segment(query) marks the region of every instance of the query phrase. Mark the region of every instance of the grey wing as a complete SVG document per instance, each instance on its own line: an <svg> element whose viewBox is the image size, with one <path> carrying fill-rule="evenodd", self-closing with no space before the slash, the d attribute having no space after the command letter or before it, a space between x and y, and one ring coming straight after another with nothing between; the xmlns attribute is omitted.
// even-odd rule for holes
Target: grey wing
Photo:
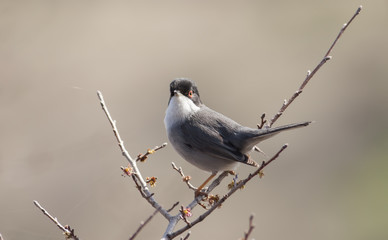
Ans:
<svg viewBox="0 0 388 240"><path fill-rule="evenodd" d="M225 122L225 116L206 108L205 114L202 112L200 119L198 116L194 116L190 119L188 124L183 124L181 127L182 132L185 136L186 146L210 155L220 158L245 163L251 165L255 165L247 155L242 154L238 148L230 141L228 141L233 133L239 126L238 124L229 119ZM211 117L206 115L211 113Z"/></svg>

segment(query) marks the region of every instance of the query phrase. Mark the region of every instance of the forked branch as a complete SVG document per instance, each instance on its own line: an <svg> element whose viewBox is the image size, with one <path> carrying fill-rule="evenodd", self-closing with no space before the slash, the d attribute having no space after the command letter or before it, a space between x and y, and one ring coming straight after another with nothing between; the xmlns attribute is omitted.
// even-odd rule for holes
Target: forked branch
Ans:
<svg viewBox="0 0 388 240"><path fill-rule="evenodd" d="M174 162L170 163L172 164L173 169L177 171L181 176L182 177L182 181L184 181L189 188L190 189L195 191L198 189L192 185L189 181L191 178L190 176L184 174L182 168L180 167L178 168L175 164Z"/></svg>
<svg viewBox="0 0 388 240"><path fill-rule="evenodd" d="M277 159L282 152L286 149L288 145L286 144L281 147L281 148L271 159L267 161L263 161L259 168L255 171L252 173L248 175L248 177L242 180L235 186L225 195L218 201L208 210L193 221L191 221L190 225L186 225L180 229L174 232L166 234L163 239L172 239L181 234L184 232L197 224L202 221L211 214L214 210L218 208L231 196L239 189L246 185L247 181L248 182L254 177L261 174L263 170L263 169L276 159Z"/></svg>
<svg viewBox="0 0 388 240"><path fill-rule="evenodd" d="M244 233L244 237L240 240L248 240L248 239L254 228L253 221L254 215L252 215L254 214L250 215L249 220L249 226L248 231Z"/></svg>

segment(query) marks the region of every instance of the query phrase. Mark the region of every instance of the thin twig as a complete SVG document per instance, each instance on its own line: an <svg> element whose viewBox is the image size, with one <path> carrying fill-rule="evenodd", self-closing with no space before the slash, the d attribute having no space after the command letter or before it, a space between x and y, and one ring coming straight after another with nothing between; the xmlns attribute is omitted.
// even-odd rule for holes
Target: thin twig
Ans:
<svg viewBox="0 0 388 240"><path fill-rule="evenodd" d="M133 169L134 173L138 175L140 183L142 187L142 188L147 189L146 183L142 177L140 172L137 166L136 162L130 155L126 149L124 145L124 143L120 136L119 132L116 125L116 121L112 119L105 102L102 93L99 91L97 91L97 95L100 101L101 106L109 121L119 146L123 156L125 157Z"/></svg>
<svg viewBox="0 0 388 240"><path fill-rule="evenodd" d="M198 189L192 185L189 181L191 179L190 176L186 176L183 172L182 168L180 167L178 168L173 161L171 164L174 170L175 170L181 175L182 179L187 185L189 188L190 189L195 191Z"/></svg>
<svg viewBox="0 0 388 240"><path fill-rule="evenodd" d="M153 197L153 193L150 192L147 186L146 182L143 178L140 171L137 166L136 160L131 157L128 152L124 146L124 143L121 138L118 130L116 125L116 121L112 119L105 102L102 93L99 91L97 91L97 95L100 101L101 106L111 125L115 136L123 156L125 157L131 166L133 172L131 174L136 185L138 189L141 194L154 208L159 210L159 211L166 219L170 219L171 215L163 208L161 206ZM163 145L159 149L165 146Z"/></svg>
<svg viewBox="0 0 388 240"><path fill-rule="evenodd" d="M186 235L185 237L181 237L181 240L186 240L190 237L191 233L190 230Z"/></svg>
<svg viewBox="0 0 388 240"><path fill-rule="evenodd" d="M68 225L64 226L58 221L56 217L54 217L46 210L36 201L33 201L33 202L37 208L38 207L43 213L45 215L53 222L57 225L57 226L65 235L67 239L71 239L78 240L80 239L74 234L74 229L71 229Z"/></svg>
<svg viewBox="0 0 388 240"><path fill-rule="evenodd" d="M132 175L133 180L135 183L136 187L139 191L143 198L144 198L151 203L152 206L154 204L153 201L149 201L152 196L153 198L154 193L149 193L149 194L144 192L144 191L139 183L139 179L137 175L135 174ZM155 208L160 210L161 209L160 206L156 206Z"/></svg>
<svg viewBox="0 0 388 240"><path fill-rule="evenodd" d="M314 69L313 71L308 71L307 75L305 79L297 91L293 94L289 100L284 100L284 102L281 108L280 109L269 122L267 126L267 127L271 127L284 112L288 107L302 92L304 88L308 83L311 79L326 62L332 58L330 55L329 57L329 55L339 39L345 31L350 24L361 11L362 10L362 6L360 6L355 13L348 22L343 25L340 31L332 44L329 49L326 53L323 58L320 62Z"/></svg>
<svg viewBox="0 0 388 240"><path fill-rule="evenodd" d="M119 146L121 150L124 157L126 158L133 168L135 168L135 166L133 166L134 161L127 151L124 146L124 143L121 138L116 125L116 121L112 119L112 118L108 110L103 97L102 93L99 91L97 91L97 95L100 101L101 106L109 121L111 125L115 136Z"/></svg>
<svg viewBox="0 0 388 240"><path fill-rule="evenodd" d="M140 223L140 225L133 235L128 239L130 240L134 240L137 235L144 227L145 226L149 223L154 216L159 212L160 208L159 208L155 210L145 221Z"/></svg>
<svg viewBox="0 0 388 240"><path fill-rule="evenodd" d="M244 238L241 239L243 240L248 240L249 237L253 230L255 226L253 225L253 221L254 215L252 215L254 214L250 215L249 220L249 226L248 231L244 233Z"/></svg>
<svg viewBox="0 0 388 240"><path fill-rule="evenodd" d="M139 154L136 159L136 161L139 161L144 162L148 157L148 155L152 154L161 149L167 146L167 143L164 143L160 146L156 146L156 147L152 149L148 149L146 153L144 154Z"/></svg>
<svg viewBox="0 0 388 240"><path fill-rule="evenodd" d="M263 161L259 168L255 171L252 173L248 175L248 177L241 181L234 187L216 203L208 210L193 221L189 223L191 225L187 225L176 231L166 235L167 238L163 238L166 239L172 239L181 234L195 225L202 221L208 216L224 202L239 189L252 179L254 177L260 173L263 169L276 159L277 159L282 152L286 149L288 145L286 144L281 147L281 148L271 159L267 161Z"/></svg>
<svg viewBox="0 0 388 240"><path fill-rule="evenodd" d="M343 27L342 27L340 32L331 46L325 55L325 56L329 56L329 55L334 47L336 43L341 36L349 25L361 11L362 9L362 5L360 5L358 9L357 9L355 13L348 22L343 25Z"/></svg>
<svg viewBox="0 0 388 240"><path fill-rule="evenodd" d="M167 210L167 212L171 212L179 203L179 201L175 203L174 203L172 207L171 208Z"/></svg>
<svg viewBox="0 0 388 240"><path fill-rule="evenodd" d="M266 114L264 112L261 116L261 123L257 124L258 129L262 129L264 126L266 122L267 124L267 120L265 118Z"/></svg>

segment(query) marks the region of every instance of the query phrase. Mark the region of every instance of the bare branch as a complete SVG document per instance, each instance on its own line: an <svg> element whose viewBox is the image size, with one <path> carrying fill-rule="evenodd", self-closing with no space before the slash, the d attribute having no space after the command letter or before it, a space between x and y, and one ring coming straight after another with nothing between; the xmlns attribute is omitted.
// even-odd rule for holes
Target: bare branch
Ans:
<svg viewBox="0 0 388 240"><path fill-rule="evenodd" d="M248 231L244 233L244 238L243 236L242 240L248 240L249 237L253 230L255 226L253 225L253 221L254 215L252 215L254 214L250 215L249 220L249 226Z"/></svg>
<svg viewBox="0 0 388 240"><path fill-rule="evenodd" d="M164 143L160 146L156 146L156 147L152 149L148 149L146 153L144 154L139 154L137 157L136 161L140 161L143 162L148 158L148 155L152 154L161 149L167 146L167 143Z"/></svg>
<svg viewBox="0 0 388 240"><path fill-rule="evenodd" d="M288 145L284 144L278 152L269 160L267 162L263 161L259 168L255 171L252 173L248 175L248 177L241 181L234 187L216 203L208 210L196 219L189 224L191 225L187 225L176 231L168 234L167 233L164 239L172 239L181 234L195 225L202 221L208 216L224 202L239 189L242 187L254 177L260 173L261 173L263 169L276 159L277 159L282 152L286 149Z"/></svg>
<svg viewBox="0 0 388 240"><path fill-rule="evenodd" d="M171 212L179 203L179 201L175 203L174 203L172 207L171 208L167 210L167 212Z"/></svg>
<svg viewBox="0 0 388 240"><path fill-rule="evenodd" d="M320 62L314 69L313 71L308 71L306 78L300 86L298 90L293 94L289 100L285 100L281 108L280 109L269 122L267 126L267 127L271 127L284 112L288 107L302 92L304 88L308 83L311 79L326 62L332 58L330 55L329 57L329 55L339 39L350 24L361 11L362 7L363 6L360 6L355 13L348 22L344 24L334 41Z"/></svg>
<svg viewBox="0 0 388 240"><path fill-rule="evenodd" d="M266 114L264 112L261 116L261 123L257 124L258 129L262 129L264 126L266 122L267 124L267 120L265 118Z"/></svg>
<svg viewBox="0 0 388 240"><path fill-rule="evenodd" d="M143 178L140 171L137 166L136 160L133 159L125 148L116 125L116 121L112 119L104 100L102 93L99 91L97 91L97 95L100 101L101 106L109 121L123 156L125 157L131 166L133 172L131 172L132 178L137 186L138 189L142 196L156 209L167 219L171 219L171 215L153 198L153 194L151 194L147 186L146 182ZM160 149L166 145L164 143L162 146L154 148Z"/></svg>
<svg viewBox="0 0 388 240"><path fill-rule="evenodd" d="M97 91L97 95L100 101L101 106L109 121L111 125L115 136L119 146L121 150L124 157L126 158L133 168L135 168L134 164L133 166L134 161L127 151L124 146L124 143L121 138L116 125L116 121L112 119L112 118L108 110L103 97L102 93L99 91Z"/></svg>
<svg viewBox="0 0 388 240"><path fill-rule="evenodd" d="M153 150L148 150L146 154L140 155L135 160L131 158L126 150L118 132L115 121L111 117L105 105L101 92L97 92L101 105L111 124L114 133L122 153L130 163L131 167L130 171L123 169L123 170L127 175L131 175L141 195L158 211L169 221L168 225L162 239L172 239L181 234L203 220L208 216L239 189L240 189L255 176L259 175L259 177L263 177L263 169L273 161L278 158L281 153L287 148L287 144L283 145L281 149L271 158L267 161L263 161L261 165L254 172L250 174L244 179L234 183L232 187L227 194L220 198L216 195L213 200L210 208L193 221L189 222L187 218L191 214L191 210L196 206L201 204L204 196L197 196L185 209L182 205L178 215L172 216L168 213L171 209L167 211L161 207L155 200L147 188L146 183L142 177L138 168L137 169L136 161L141 161L146 159L149 154L153 153ZM284 112L288 107L302 92L305 87L318 70L331 58L329 55L339 39L342 35L348 26L361 11L361 5L352 17L342 28L338 35L321 61L312 71L309 71L305 79L298 89L288 100L286 99L280 109L269 122L265 118L265 113L261 117L261 122L258 126L258 128L271 127ZM228 175L228 171L221 174L210 184L205 193L209 193L220 184L223 179ZM182 169L176 167L174 163L172 163L173 168L178 172L190 188L194 190L197 189L189 183L189 177L185 176ZM186 225L180 229L173 231L177 224L182 218L186 223ZM253 216L250 219L250 227L244 238L248 238L253 228L252 222ZM190 234L187 234L185 238L186 240ZM216 196L218 200L214 200ZM174 207L178 204L174 204Z"/></svg>
<svg viewBox="0 0 388 240"><path fill-rule="evenodd" d="M65 234L66 238L69 239L79 240L79 239L74 233L74 229L71 229L69 225L64 226L58 221L56 217L51 216L49 212L42 207L37 201L33 201L33 202L37 208L38 207L43 213L45 215L53 222L55 223L60 230L62 230L63 234Z"/></svg>
<svg viewBox="0 0 388 240"><path fill-rule="evenodd" d="M149 223L154 216L158 213L160 209L159 208L155 210L145 221L140 223L140 225L136 231L129 239L130 240L134 240L137 235L144 227L145 226Z"/></svg>
<svg viewBox="0 0 388 240"><path fill-rule="evenodd" d="M170 163L172 164L173 169L177 171L181 176L183 181L186 183L189 188L190 189L195 191L198 189L192 185L189 181L191 178L192 177L184 175L183 171L181 167L178 168L175 164L174 162Z"/></svg>
<svg viewBox="0 0 388 240"><path fill-rule="evenodd" d="M191 233L190 230L183 239L183 237L181 237L181 240L186 240L190 237Z"/></svg>
<svg viewBox="0 0 388 240"><path fill-rule="evenodd" d="M329 56L329 55L334 47L336 43L341 36L349 25L361 11L362 9L362 5L360 5L358 9L357 9L355 13L348 22L344 24L340 31L335 40L325 55L325 56Z"/></svg>

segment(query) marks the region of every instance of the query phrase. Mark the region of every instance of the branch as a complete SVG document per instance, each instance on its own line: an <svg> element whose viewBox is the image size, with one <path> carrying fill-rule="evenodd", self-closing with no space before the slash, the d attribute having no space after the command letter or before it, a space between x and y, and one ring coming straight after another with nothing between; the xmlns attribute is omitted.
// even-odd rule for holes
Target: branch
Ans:
<svg viewBox="0 0 388 240"><path fill-rule="evenodd" d="M222 181L222 180L230 174L232 173L229 171L225 171L219 175L209 186L206 191L207 195L208 194L218 186Z"/></svg>
<svg viewBox="0 0 388 240"><path fill-rule="evenodd" d="M112 119L112 118L108 110L103 97L102 93L99 91L97 91L97 95L100 101L101 106L109 121L112 127L115 136L123 156L125 157L133 169L135 173L139 175L140 173L139 169L137 167L136 161L130 156L128 152L125 148L124 143L121 138L116 125L116 121ZM146 189L146 184L142 177L140 177L140 179L142 187Z"/></svg>
<svg viewBox="0 0 388 240"><path fill-rule="evenodd" d="M257 124L258 129L262 129L264 126L266 122L267 124L267 120L265 118L266 114L264 112L261 116L261 123Z"/></svg>
<svg viewBox="0 0 388 240"><path fill-rule="evenodd" d="M143 155L139 155L137 159L133 160L126 150L118 132L115 121L111 117L107 109L101 93L97 92L102 107L112 127L113 131L123 155L128 161L132 169L124 172L130 172L135 183L141 195L158 211L169 221L168 225L162 239L172 239L189 229L198 223L202 221L239 189L243 188L252 178L258 175L260 178L263 174L262 170L278 157L287 147L286 143L269 161L263 161L259 168L244 179L234 184L228 193L221 198L217 195L212 197L211 207L192 222L188 222L187 218L190 211L202 201L203 196L195 197L193 201L184 209L183 205L178 215L172 216L156 202L153 196L149 191L143 178L137 166L136 161L141 161L147 158L148 155L152 153L152 150ZM329 55L339 39L352 21L361 12L361 6L360 6L350 20L344 25L320 63L316 66L312 72L309 71L305 79L298 89L289 99L284 101L283 105L270 121L265 121L265 114L262 115L260 124L258 124L258 128L271 127L284 112L293 101L300 95L307 84L316 73L327 61L331 59ZM210 193L213 189L217 187L228 174L228 172L224 172L210 184L206 192L206 194ZM180 229L173 231L178 222L182 219L186 221L186 225ZM173 168L184 178L188 177L183 174L182 169L178 168L173 163ZM250 228L246 234L246 239L254 227L250 221ZM186 182L190 189L195 189L192 185L188 183L189 179L185 179ZM184 238L188 238L189 234Z"/></svg>
<svg viewBox="0 0 388 240"><path fill-rule="evenodd" d="M190 230L186 235L185 237L181 237L181 240L186 240L190 237L191 233ZM0 238L0 240L1 240L1 239Z"/></svg>
<svg viewBox="0 0 388 240"><path fill-rule="evenodd" d="M253 230L255 226L253 225L253 221L254 215L252 215L254 214L250 215L249 220L249 227L248 231L244 233L244 238L240 239L243 240L248 240L249 237Z"/></svg>
<svg viewBox="0 0 388 240"><path fill-rule="evenodd" d="M148 224L154 216L158 213L160 209L159 208L155 210L145 221L140 223L140 225L136 231L129 239L130 240L136 239L135 238L140 231L144 228L144 226Z"/></svg>
<svg viewBox="0 0 388 240"><path fill-rule="evenodd" d="M104 100L101 92L97 90L97 95L100 101L101 106L109 121L123 156L127 159L132 169L131 173L134 181L142 196L156 209L167 219L171 219L171 215L163 208L161 206L153 197L153 195L149 190L146 184L146 182L143 178L140 171L137 166L136 159L133 159L125 148L116 125L116 121L112 119ZM156 147L155 149L163 148L167 144L164 144L160 147ZM146 155L151 154L150 152Z"/></svg>
<svg viewBox="0 0 388 240"><path fill-rule="evenodd" d="M284 100L284 102L281 108L280 109L269 122L267 126L267 127L271 127L284 112L288 107L302 92L304 88L308 83L311 79L326 62L332 58L330 55L329 57L329 55L339 39L345 31L350 24L361 11L362 10L362 6L360 6L356 11L349 21L343 25L340 31L332 44L329 49L324 56L320 63L316 66L312 72L310 71L309 70L305 79L297 91L293 94L289 100Z"/></svg>
<svg viewBox="0 0 388 240"><path fill-rule="evenodd" d="M45 215L53 222L57 225L57 227L63 231L63 233L66 237L66 239L70 239L79 240L79 239L74 233L74 229L71 229L69 225L64 226L58 221L56 217L51 216L49 212L42 207L37 201L34 201L35 206L39 208L43 213Z"/></svg>
<svg viewBox="0 0 388 240"><path fill-rule="evenodd" d="M232 195L239 189L244 186L254 177L259 174L263 172L261 171L272 162L279 157L280 154L286 149L288 145L286 144L281 147L281 148L271 159L267 161L268 162L263 161L259 168L255 171L253 173L249 174L247 178L241 181L234 187L225 195L208 210L193 221L191 223L174 232L165 234L164 238L162 239L172 239L194 226L205 219L208 216Z"/></svg>
<svg viewBox="0 0 388 240"><path fill-rule="evenodd" d="M178 222L182 219L182 215L180 212L179 214L174 216L169 219L169 223L162 238L163 240L172 239L169 236L173 231ZM216 178L209 186L206 191L206 194L208 194L216 187L220 184L220 182L230 173L227 171L225 171ZM199 203L202 206L200 202L204 196L200 195L196 197L195 197L193 201L189 204L187 205L186 209L190 209L190 211L196 207ZM174 236L175 238L178 234Z"/></svg>
<svg viewBox="0 0 388 240"><path fill-rule="evenodd" d="M167 143L164 143L160 146L156 146L156 147L152 149L148 149L146 153L144 154L139 154L137 157L136 161L140 161L143 162L148 158L148 155L152 154L161 149L167 146Z"/></svg>
<svg viewBox="0 0 388 240"><path fill-rule="evenodd" d="M186 183L189 188L190 189L194 190L194 191L198 189L192 185L189 181L191 178L190 176L185 176L181 167L178 168L175 164L174 162L170 163L172 164L173 169L177 171L181 176L183 181Z"/></svg>
<svg viewBox="0 0 388 240"><path fill-rule="evenodd" d="M172 207L171 208L167 210L167 212L171 212L179 203L179 201L175 203L174 203Z"/></svg>

